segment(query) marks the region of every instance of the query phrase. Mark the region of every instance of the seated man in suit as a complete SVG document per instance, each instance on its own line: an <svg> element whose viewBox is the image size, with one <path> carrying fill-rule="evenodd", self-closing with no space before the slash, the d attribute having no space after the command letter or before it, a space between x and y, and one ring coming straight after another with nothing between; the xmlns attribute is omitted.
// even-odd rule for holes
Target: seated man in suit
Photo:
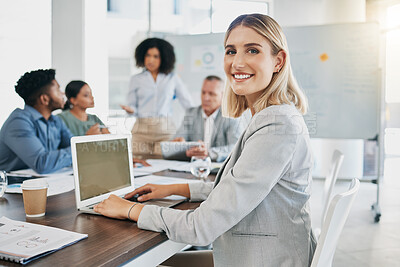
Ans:
<svg viewBox="0 0 400 267"><path fill-rule="evenodd" d="M238 119L226 118L222 116L220 107L221 107L222 98L224 87L223 81L218 76L209 76L204 79L201 91L201 106L187 109L184 119L181 126L177 132L176 137L173 141L200 141L204 143L199 147L193 147L185 152L188 157L197 156L209 156L214 161L220 162L226 159L238 139L242 133L244 129L242 125Z"/></svg>
<svg viewBox="0 0 400 267"><path fill-rule="evenodd" d="M40 69L35 71L25 73L18 81L15 90L24 101L25 105L24 109L17 108L13 111L5 122L0 131L0 169L8 171L31 168L38 173L50 173L72 164L70 145L70 140L72 134L59 117L51 115L52 111L64 107L64 96L57 81L55 79L55 70L51 69L44 70Z"/></svg>

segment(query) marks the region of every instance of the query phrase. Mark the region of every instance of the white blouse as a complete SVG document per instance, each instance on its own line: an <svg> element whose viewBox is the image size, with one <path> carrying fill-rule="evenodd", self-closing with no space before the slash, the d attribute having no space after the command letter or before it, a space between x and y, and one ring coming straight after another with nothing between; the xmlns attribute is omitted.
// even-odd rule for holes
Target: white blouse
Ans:
<svg viewBox="0 0 400 267"><path fill-rule="evenodd" d="M134 111L134 116L141 118L150 117L166 117L172 115L172 102L176 97L185 109L195 106L190 94L180 78L174 73L167 74L161 73L158 74L156 80L154 80L150 72L146 70L141 73L132 76L130 81L128 99L128 104Z"/></svg>

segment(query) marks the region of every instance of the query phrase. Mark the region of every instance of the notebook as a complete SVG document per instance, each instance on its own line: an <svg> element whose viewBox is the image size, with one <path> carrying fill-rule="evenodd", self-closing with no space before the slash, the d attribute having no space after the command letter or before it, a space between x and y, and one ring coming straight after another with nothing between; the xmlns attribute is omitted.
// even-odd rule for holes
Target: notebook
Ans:
<svg viewBox="0 0 400 267"><path fill-rule="evenodd" d="M12 261L25 264L33 260L51 253L73 244L89 236L86 234L82 234L61 229L42 225L12 220L4 216L0 218L0 259Z"/></svg>
<svg viewBox="0 0 400 267"><path fill-rule="evenodd" d="M112 194L122 197L126 194L134 190L134 173L131 146L131 135L115 135L109 134L107 135L99 135L79 136L71 138L71 144L72 160L74 173L76 206L78 210L88 213L97 214L92 208L97 204L107 198ZM171 207L184 201L185 199L175 200L151 200L143 204L150 204Z"/></svg>
<svg viewBox="0 0 400 267"><path fill-rule="evenodd" d="M190 161L190 158L186 156L186 150L187 150L192 147L196 146L200 146L202 144L199 142L161 142L160 144L163 158L167 160L173 160Z"/></svg>

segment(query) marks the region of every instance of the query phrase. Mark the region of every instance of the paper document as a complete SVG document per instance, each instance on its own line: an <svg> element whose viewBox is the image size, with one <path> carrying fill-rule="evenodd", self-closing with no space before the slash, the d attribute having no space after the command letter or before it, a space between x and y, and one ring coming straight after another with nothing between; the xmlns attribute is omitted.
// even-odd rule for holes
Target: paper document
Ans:
<svg viewBox="0 0 400 267"><path fill-rule="evenodd" d="M74 179L74 175L65 175L57 174L59 175L49 176L45 177L49 185L48 192L47 196L50 196L68 192L75 189ZM7 186L6 193L22 193L21 184L12 184Z"/></svg>
<svg viewBox="0 0 400 267"><path fill-rule="evenodd" d="M31 169L27 169L14 171L10 172L11 175L15 174L16 175L20 175L36 177L49 177L57 175L73 175L73 171L72 167L65 167L55 172L48 174L40 174Z"/></svg>
<svg viewBox="0 0 400 267"><path fill-rule="evenodd" d="M180 164L173 165L168 169L170 170L180 172L191 172L191 168L192 164L196 165L196 163L186 162L184 162ZM211 170L215 169L219 169L222 165L223 163L212 162L211 165Z"/></svg>
<svg viewBox="0 0 400 267"><path fill-rule="evenodd" d="M162 171L170 169L170 170L184 166L188 164L188 162L184 161L165 160L159 159L150 159L146 161L152 166L146 167L144 167L134 168L134 174L136 170L142 173L146 172L149 173L153 173Z"/></svg>
<svg viewBox="0 0 400 267"><path fill-rule="evenodd" d="M0 259L12 261L24 264L75 243L89 236L86 234L82 234L61 229L37 224L15 221L3 216L0 220Z"/></svg>
<svg viewBox="0 0 400 267"><path fill-rule="evenodd" d="M146 161L153 166L149 167L145 167L135 168L134 170L134 174L136 170L141 173L148 172L148 173L152 173L161 171L166 170L170 170L180 172L191 172L191 163L186 161L165 160L155 159L150 159ZM221 162L212 162L211 167L211 169L217 168L221 167L223 163Z"/></svg>

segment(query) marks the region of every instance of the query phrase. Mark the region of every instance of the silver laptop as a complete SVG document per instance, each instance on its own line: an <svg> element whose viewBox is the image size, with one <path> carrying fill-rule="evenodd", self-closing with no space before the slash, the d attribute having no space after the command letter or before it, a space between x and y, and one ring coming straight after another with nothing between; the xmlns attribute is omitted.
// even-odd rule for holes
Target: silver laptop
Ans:
<svg viewBox="0 0 400 267"><path fill-rule="evenodd" d="M115 135L109 134L107 135L95 135L72 137L71 142L72 161L75 181L75 196L77 209L83 212L96 214L93 210L94 206L103 200L109 197L110 193L121 197L134 190L134 176L131 146L131 135ZM151 204L170 207L175 205L185 200L151 200L142 204Z"/></svg>

